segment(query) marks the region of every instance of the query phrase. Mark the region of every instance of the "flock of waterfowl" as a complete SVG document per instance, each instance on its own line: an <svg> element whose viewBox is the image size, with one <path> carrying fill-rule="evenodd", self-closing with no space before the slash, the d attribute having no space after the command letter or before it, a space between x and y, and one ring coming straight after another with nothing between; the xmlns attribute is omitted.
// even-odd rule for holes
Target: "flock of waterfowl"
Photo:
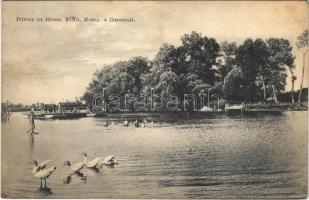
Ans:
<svg viewBox="0 0 309 200"><path fill-rule="evenodd" d="M67 177L69 177L74 174L84 177L82 173L80 172L83 168L87 168L92 169L98 172L100 168L102 168L103 165L108 166L113 166L119 162L115 160L115 156L111 155L104 158L102 157L98 157L91 159L89 159L87 153L81 153L84 157L83 161L75 163L73 163L69 160L65 161L63 165L68 166L71 171L71 174ZM47 164L48 164L52 161L50 160L46 160L40 163L40 164L35 160L30 163L35 165L34 166L32 172L32 173L34 177L40 178L41 182L40 183L40 188L43 188L43 180L44 182L44 188L46 188L46 179L48 179L53 173L56 169L56 166L52 166L48 168L47 169ZM141 124L137 119L131 123L134 125L132 126L137 127L146 127L147 122L145 118ZM31 131L31 136L33 136L33 133L37 134L39 133L34 132L35 127L34 123L34 119L31 122L31 127L27 132ZM125 126L129 126L130 122L127 120L125 120L123 125ZM153 121L149 124L154 125ZM107 126L111 124L106 123L106 127ZM31 116L30 119L31 121Z"/></svg>
<svg viewBox="0 0 309 200"><path fill-rule="evenodd" d="M103 165L108 166L113 166L119 163L115 160L115 156L111 155L104 158L102 157L98 157L91 159L88 158L87 153L82 153L83 156L84 154L84 160L80 162L74 163L73 163L69 160L65 161L63 165L68 166L71 171L71 175L75 174L79 175L83 174L79 171L85 168L89 168L98 171ZM40 163L40 164L35 160L31 163L35 165L34 166L32 172L33 176L41 179L40 189L42 186L44 180L44 188L46 188L46 179L50 177L56 169L56 166L54 166L47 168L47 164L51 162L51 160L46 160ZM146 127L147 122L145 118L141 124L137 119L131 123L134 125L132 126L137 127ZM31 136L33 136L32 132L33 133L39 134L35 132L34 131L35 126L33 121L32 119L32 125L28 132L31 131ZM125 120L123 125L125 126L129 126L130 122L127 120ZM106 123L106 127L107 126L111 124ZM153 121L149 124L153 125Z"/></svg>
<svg viewBox="0 0 309 200"><path fill-rule="evenodd" d="M64 162L64 165L69 167L70 171L71 169L71 174L69 175L77 174L77 175L81 174L80 170L84 168L89 168L98 171L103 165L108 166L113 166L119 162L115 160L115 156L111 155L104 158L102 157L98 157L91 159L88 158L87 153L82 153L83 156L84 154L84 160L80 162L74 163L68 160ZM30 163L34 165L32 172L32 173L34 177L40 178L41 182L40 183L40 188L43 188L43 180L44 182L44 188L46 188L46 179L50 177L56 169L56 166L52 166L46 169L47 165L47 164L51 162L51 160L46 160L40 163L40 164L35 160Z"/></svg>

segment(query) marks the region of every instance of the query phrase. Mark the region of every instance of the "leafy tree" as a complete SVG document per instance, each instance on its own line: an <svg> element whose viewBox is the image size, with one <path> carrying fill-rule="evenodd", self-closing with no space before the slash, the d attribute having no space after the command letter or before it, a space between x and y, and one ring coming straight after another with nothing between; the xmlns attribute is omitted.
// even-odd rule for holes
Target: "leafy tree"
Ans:
<svg viewBox="0 0 309 200"><path fill-rule="evenodd" d="M235 42L229 42L225 41L221 43L220 59L219 57L218 61L219 63L218 67L217 74L219 81L223 82L227 74L232 70L236 63L235 59L235 55L237 48L237 46Z"/></svg>
<svg viewBox="0 0 309 200"><path fill-rule="evenodd" d="M219 55L220 46L219 45L214 38L201 37L203 36L194 31L190 34L186 34L181 37L182 44L182 48L185 54L185 60L187 70L185 71L196 75L198 79L208 84L213 85L216 79L215 76L215 69L214 67L218 64L216 60Z"/></svg>
<svg viewBox="0 0 309 200"><path fill-rule="evenodd" d="M233 42L223 41L220 46L214 38L207 38L198 33L193 31L192 33L182 35L181 40L182 44L178 47L168 44L163 44L160 48L152 62L142 57L135 57L127 61L120 61L113 64L104 66L101 70L97 70L82 99L90 104L95 94L102 93L104 89L110 94L116 94L120 95L131 94L135 96L142 95L149 99L152 92L163 97L165 101L171 93L178 96L180 101L184 101L184 94L191 94L200 95L202 90L205 92L211 88L212 93L216 93L232 101L248 101L255 102L263 99L267 100L267 95L271 93L271 97L277 102L278 93L283 91L286 85L287 69L292 73L292 101L293 103L294 82L296 78L293 73L294 67L294 58L291 52L292 48L288 40L277 38L271 38L265 41L261 39L247 39L239 47ZM300 37L298 44L302 48L307 44L304 37ZM133 109L133 101L129 100L129 108ZM110 101L105 98L105 102Z"/></svg>
<svg viewBox="0 0 309 200"><path fill-rule="evenodd" d="M269 53L270 53L268 61L269 69L269 84L271 85L272 91L272 95L276 103L278 101L277 97L278 91L284 91L285 88L287 75L286 70L287 69L293 70L295 68L294 61L294 57L291 52L292 48L289 41L285 39L271 38L267 40L267 44L269 49Z"/></svg>
<svg viewBox="0 0 309 200"><path fill-rule="evenodd" d="M255 59L257 70L257 75L256 79L258 87L260 85L261 85L263 90L263 97L264 101L265 101L267 97L266 90L266 85L269 80L269 74L271 70L268 64L269 63L268 60L270 54L267 45L264 41L260 39L256 39L254 42L254 53L256 58Z"/></svg>
<svg viewBox="0 0 309 200"><path fill-rule="evenodd" d="M155 92L159 92L162 96L162 94L173 93L175 92L177 85L177 75L171 69L176 67L175 66L177 62L177 57L175 56L176 50L176 49L173 45L163 44L156 56L153 62L152 68L150 68L149 72L142 75L142 85L144 86L142 94L147 95L151 94L150 93L150 89L153 88Z"/></svg>
<svg viewBox="0 0 309 200"><path fill-rule="evenodd" d="M242 89L243 93L243 97L242 99L246 101L256 101L260 98L259 97L260 90L256 83L256 79L259 75L259 71L261 63L260 64L261 61L263 66L264 62L264 53L263 48L264 50L263 44L259 39L255 41L251 39L246 39L242 45L240 45L236 52L236 64L241 70L243 74L243 87Z"/></svg>
<svg viewBox="0 0 309 200"><path fill-rule="evenodd" d="M143 88L141 93L146 97L150 98L151 92L158 94L165 98L170 94L173 94L177 92L178 77L177 77L176 73L172 71L172 68L175 68L176 63L177 65L176 48L172 45L164 44L160 47L159 51L155 57L153 64L148 73L143 74L141 78L142 82Z"/></svg>
<svg viewBox="0 0 309 200"><path fill-rule="evenodd" d="M82 99L86 101L88 105L91 105L93 97L98 94L102 94L104 89L108 94L112 94L123 95L128 94L139 95L143 87L141 77L144 73L148 73L151 66L151 62L144 58L140 57L136 57L126 61L121 61L117 62L112 65L108 65L104 66L102 70L97 70L94 74L92 81L89 85ZM105 99L105 103L109 101L108 99Z"/></svg>
<svg viewBox="0 0 309 200"><path fill-rule="evenodd" d="M272 97L276 102L278 101L277 96L278 92L284 90L286 83L286 76L287 78L286 70L287 68L291 70L294 69L294 58L291 52L292 48L288 40L275 38L271 38L265 41L261 39L254 40L250 39L245 40L243 44L240 46L236 52L236 64L242 69L244 76L244 90L245 100L256 101L260 99L260 87L263 91L263 99L266 100L267 98L267 87L272 91Z"/></svg>
<svg viewBox="0 0 309 200"><path fill-rule="evenodd" d="M244 73L240 67L234 67L227 75L224 80L223 89L225 96L225 97L227 100L231 100L238 101L243 99L243 93L242 95L243 89Z"/></svg>

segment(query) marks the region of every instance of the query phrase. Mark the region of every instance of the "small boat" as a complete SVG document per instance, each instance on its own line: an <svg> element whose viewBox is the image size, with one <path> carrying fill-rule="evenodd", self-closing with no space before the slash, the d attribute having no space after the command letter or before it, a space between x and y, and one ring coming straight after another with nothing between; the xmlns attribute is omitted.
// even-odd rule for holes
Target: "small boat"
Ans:
<svg viewBox="0 0 309 200"><path fill-rule="evenodd" d="M45 114L45 119L52 119L54 116L54 114Z"/></svg>
<svg viewBox="0 0 309 200"><path fill-rule="evenodd" d="M45 119L45 114L33 114L33 118L36 119ZM27 115L30 116L30 114Z"/></svg>
<svg viewBox="0 0 309 200"><path fill-rule="evenodd" d="M99 113L93 112L89 112L91 113L87 113L87 117L97 117L106 116L108 115L104 112L97 112Z"/></svg>
<svg viewBox="0 0 309 200"><path fill-rule="evenodd" d="M231 106L227 104L225 106L225 111L228 113L243 113L245 110L245 106L243 105L231 105Z"/></svg>
<svg viewBox="0 0 309 200"><path fill-rule="evenodd" d="M204 106L198 111L203 112L212 112L215 110L213 108L205 106Z"/></svg>

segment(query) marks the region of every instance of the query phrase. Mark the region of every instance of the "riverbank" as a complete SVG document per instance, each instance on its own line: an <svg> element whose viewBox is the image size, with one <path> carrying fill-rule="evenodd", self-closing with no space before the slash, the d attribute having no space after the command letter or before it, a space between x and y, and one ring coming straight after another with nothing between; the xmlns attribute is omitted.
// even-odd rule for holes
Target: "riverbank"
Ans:
<svg viewBox="0 0 309 200"><path fill-rule="evenodd" d="M307 104L301 104L281 103L273 104L259 103L243 104L239 103L235 103L231 105L242 105L244 109L222 110L211 109L204 111L147 111L128 111L124 112L122 111L102 113L81 113L71 114L71 116L54 114L39 114L35 115L35 119L45 120L58 119L75 119L89 117L96 117L112 119L125 120L148 119L159 119L163 121L169 119L174 119L178 118L187 119L191 118L200 119L210 117L210 118L215 117L219 115L253 115L255 116L273 114L281 114L282 112L297 111L307 111L308 109ZM24 115L29 115L29 112L22 111ZM212 104L209 105L212 107Z"/></svg>
<svg viewBox="0 0 309 200"><path fill-rule="evenodd" d="M260 111L269 110L273 110L290 111L307 111L308 109L308 102L303 102L300 104L294 103L296 104L288 103L256 103L246 104L246 110L256 110Z"/></svg>

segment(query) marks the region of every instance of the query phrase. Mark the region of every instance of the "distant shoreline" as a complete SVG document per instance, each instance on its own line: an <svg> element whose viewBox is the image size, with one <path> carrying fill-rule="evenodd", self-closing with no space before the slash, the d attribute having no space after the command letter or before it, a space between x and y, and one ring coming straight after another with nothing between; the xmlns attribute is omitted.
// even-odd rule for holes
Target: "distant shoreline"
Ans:
<svg viewBox="0 0 309 200"><path fill-rule="evenodd" d="M138 115L149 114L165 114L163 113L170 114L175 114L180 113L178 114L185 113L199 113L212 114L227 113L227 111L223 110L217 111L219 110L214 110L210 111L124 111L120 111L114 112L116 111L110 112L105 112L107 115L112 114L134 114ZM283 112L302 111L308 111L308 108L306 107L303 107L295 109L281 108L282 109L274 108L253 108L245 110L243 111L248 113L261 112L269 112L267 113L274 112ZM19 110L15 111L12 111L12 113L17 113L28 112L31 110Z"/></svg>
<svg viewBox="0 0 309 200"><path fill-rule="evenodd" d="M277 103L279 104L272 103L268 104L260 103L253 103L243 104L246 112L255 112L253 111L260 112L268 112L275 111L273 112L280 111L308 111L308 102L303 102L300 104L294 104L294 105L290 103ZM194 111L189 111L191 110L185 111L168 111L164 110L150 111L114 111L106 112L106 114L123 113L187 113L202 112L209 113L214 112L212 113L221 112L225 112L224 110L220 111L213 109L215 110L207 111L198 111L200 110ZM30 109L24 108L21 109L16 109L11 111L14 112L27 112L31 110ZM242 103L237 103L240 104Z"/></svg>

